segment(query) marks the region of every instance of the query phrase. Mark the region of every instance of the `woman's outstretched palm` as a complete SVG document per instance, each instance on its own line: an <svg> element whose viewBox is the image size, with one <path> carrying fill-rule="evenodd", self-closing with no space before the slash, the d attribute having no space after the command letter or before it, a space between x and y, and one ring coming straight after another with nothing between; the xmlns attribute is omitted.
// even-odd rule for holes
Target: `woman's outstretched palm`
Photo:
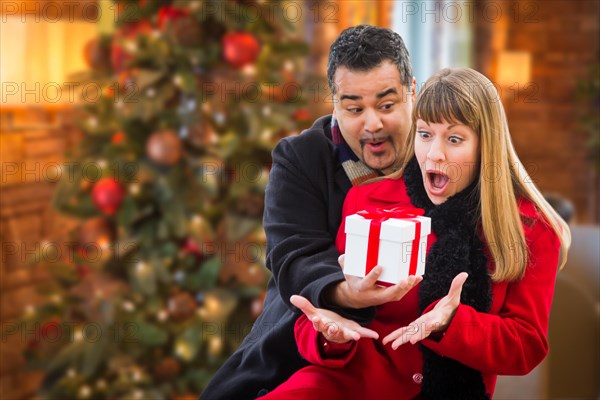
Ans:
<svg viewBox="0 0 600 400"><path fill-rule="evenodd" d="M347 319L332 311L324 309L317 308L312 305L309 300L301 296L295 295L290 298L291 303L302 311L313 324L314 329L321 333L328 341L336 343L344 343L362 338L370 338L377 339L379 336L377 332L360 326L357 322Z"/></svg>

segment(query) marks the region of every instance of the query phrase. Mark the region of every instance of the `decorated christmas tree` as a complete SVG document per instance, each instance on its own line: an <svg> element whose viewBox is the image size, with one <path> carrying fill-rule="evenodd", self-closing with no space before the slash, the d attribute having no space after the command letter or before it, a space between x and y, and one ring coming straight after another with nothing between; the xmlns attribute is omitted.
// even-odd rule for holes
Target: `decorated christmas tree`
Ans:
<svg viewBox="0 0 600 400"><path fill-rule="evenodd" d="M81 136L68 157L53 203L57 210L80 221L76 230L58 233L64 251L59 259L40 257L36 266L49 270L51 278L43 287L46 303L29 310L24 318L28 331L27 356L30 366L47 371L40 396L59 399L91 398L132 399L196 398L217 368L239 344L262 309L264 289L269 274L264 265L263 197L271 160L270 151L280 138L297 132L309 120L300 92L305 47L301 34L279 9L278 2L228 1L129 1L115 1L118 18L113 35L99 37L88 44L84 52L91 70L78 78L87 80L82 92ZM88 89L101 88L98 97Z"/></svg>

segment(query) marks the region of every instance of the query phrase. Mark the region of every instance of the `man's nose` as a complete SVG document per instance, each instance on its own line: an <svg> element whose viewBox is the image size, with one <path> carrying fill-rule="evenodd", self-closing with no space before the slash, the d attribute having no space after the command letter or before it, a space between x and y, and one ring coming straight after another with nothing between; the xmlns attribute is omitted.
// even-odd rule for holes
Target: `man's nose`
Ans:
<svg viewBox="0 0 600 400"><path fill-rule="evenodd" d="M370 133L377 133L383 129L383 123L381 118L378 113L374 110L366 110L364 130Z"/></svg>

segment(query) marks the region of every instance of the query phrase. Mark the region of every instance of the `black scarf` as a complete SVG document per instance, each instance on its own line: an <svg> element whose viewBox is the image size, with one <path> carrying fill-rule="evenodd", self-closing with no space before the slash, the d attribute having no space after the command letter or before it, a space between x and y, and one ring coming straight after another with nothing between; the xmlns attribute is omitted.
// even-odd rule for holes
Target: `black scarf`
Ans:
<svg viewBox="0 0 600 400"><path fill-rule="evenodd" d="M491 281L488 271L488 260L484 253L484 245L476 233L480 218L479 201L479 188L476 179L470 186L436 206L429 200L424 187L421 172L417 161L414 157L405 168L404 179L409 197L414 205L425 210L425 216L432 218L432 229L439 238L432 246L426 260L426 270L419 292L419 309L421 313L432 303L446 295L453 279L459 273L465 271L470 275L462 288L461 303L468 305L481 312L489 312L491 304ZM422 396L427 399L436 400L474 400L489 399L481 373L452 359L443 357L420 344L423 355L423 369Z"/></svg>

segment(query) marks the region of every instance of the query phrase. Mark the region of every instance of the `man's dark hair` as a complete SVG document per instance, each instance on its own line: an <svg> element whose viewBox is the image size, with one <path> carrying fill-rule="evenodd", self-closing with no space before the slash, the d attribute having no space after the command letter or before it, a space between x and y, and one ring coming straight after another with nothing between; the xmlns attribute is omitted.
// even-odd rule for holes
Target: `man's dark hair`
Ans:
<svg viewBox="0 0 600 400"><path fill-rule="evenodd" d="M338 67L345 67L352 71L367 71L377 67L385 61L389 61L397 66L403 86L411 86L413 75L408 52L400 35L389 29L368 25L358 25L344 30L331 46L327 68L328 83L332 94L335 94L334 75Z"/></svg>

